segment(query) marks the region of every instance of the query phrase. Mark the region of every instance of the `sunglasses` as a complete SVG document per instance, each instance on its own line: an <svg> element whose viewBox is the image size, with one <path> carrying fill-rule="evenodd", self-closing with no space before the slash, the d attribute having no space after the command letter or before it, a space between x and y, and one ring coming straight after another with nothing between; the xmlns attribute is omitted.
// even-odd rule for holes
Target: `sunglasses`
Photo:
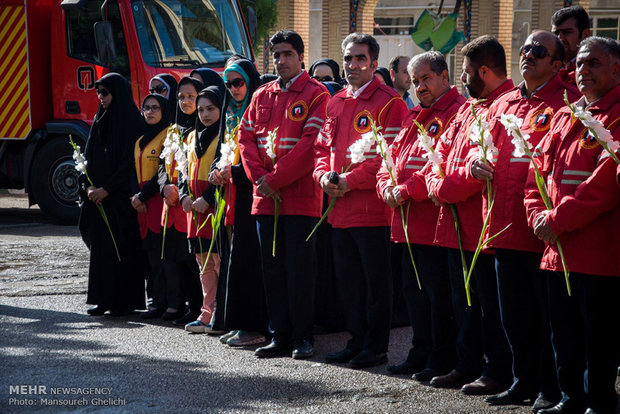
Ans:
<svg viewBox="0 0 620 414"><path fill-rule="evenodd" d="M321 82L329 82L333 81L333 78L330 76L326 76L320 77L316 76L312 76L312 78Z"/></svg>
<svg viewBox="0 0 620 414"><path fill-rule="evenodd" d="M167 92L167 88L162 86L159 86L149 89L149 92L152 94L163 94L166 90Z"/></svg>
<svg viewBox="0 0 620 414"><path fill-rule="evenodd" d="M103 88L97 88L96 91L97 95L104 96L104 97L109 95L110 92L107 89Z"/></svg>
<svg viewBox="0 0 620 414"><path fill-rule="evenodd" d="M524 56L531 52L534 58L539 59L546 58L544 57L550 56L545 46L539 45L531 45L527 44L529 45L525 45L520 48L520 56Z"/></svg>
<svg viewBox="0 0 620 414"><path fill-rule="evenodd" d="M156 112L158 112L161 108L160 106L156 105L148 106L150 105L144 105L142 109L143 112L145 113L149 111Z"/></svg>
<svg viewBox="0 0 620 414"><path fill-rule="evenodd" d="M227 81L225 82L225 86L229 89L233 88L232 87L236 88L240 88L244 86L245 84L245 80L241 78L237 78L231 81Z"/></svg>

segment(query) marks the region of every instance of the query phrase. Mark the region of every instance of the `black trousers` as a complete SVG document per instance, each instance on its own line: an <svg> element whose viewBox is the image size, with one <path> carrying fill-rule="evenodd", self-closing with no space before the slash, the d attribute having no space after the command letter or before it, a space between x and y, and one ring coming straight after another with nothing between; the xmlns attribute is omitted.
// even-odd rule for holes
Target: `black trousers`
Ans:
<svg viewBox="0 0 620 414"><path fill-rule="evenodd" d="M512 352L513 390L522 394L535 396L540 392L550 396L559 394L555 363L551 340L551 331L549 321L547 287L547 273L539 269L542 255L537 253L505 249L496 249L495 261L502 322Z"/></svg>
<svg viewBox="0 0 620 414"><path fill-rule="evenodd" d="M401 251L402 289L413 333L412 340L412 347L406 359L418 369L430 368L440 372L446 372L453 368L456 361L456 327L452 310L450 287L450 281L448 271L448 250L442 247L417 244L412 245L414 257L423 289L419 289L410 257L406 244L403 244Z"/></svg>
<svg viewBox="0 0 620 414"><path fill-rule="evenodd" d="M620 295L620 277L599 276L576 273L570 273L572 295L568 297L564 273L551 272L549 276L549 298L553 345L555 350L558 376L564 402L569 400L577 406L590 407L597 413L616 413L618 396L615 390L615 382L617 374L617 368L620 363L620 314L618 310L618 299Z"/></svg>
<svg viewBox="0 0 620 414"><path fill-rule="evenodd" d="M256 218L262 262L262 269L270 331L277 342L286 343L297 340L310 339L313 322L314 291L316 272L315 239L314 235L308 242L304 241L318 220L314 217L287 215L280 216L278 220L275 258L272 254L274 216L257 214Z"/></svg>
<svg viewBox="0 0 620 414"><path fill-rule="evenodd" d="M333 228L332 238L334 254L334 265L343 307L347 320L347 330L352 336L346 347L355 352L363 350L370 350L377 354L386 353L388 349L392 303L392 280L389 251L389 227L358 227L345 229Z"/></svg>
<svg viewBox="0 0 620 414"><path fill-rule="evenodd" d="M500 317L496 275L495 276L494 255L480 254L475 265L470 281L471 291L471 307L467 303L460 253L458 249L449 249L450 278L454 315L458 327L457 342L457 351L458 359L456 370L468 376L486 376L502 382L511 382L511 366L512 358ZM473 258L473 252L466 251L465 256L469 267Z"/></svg>

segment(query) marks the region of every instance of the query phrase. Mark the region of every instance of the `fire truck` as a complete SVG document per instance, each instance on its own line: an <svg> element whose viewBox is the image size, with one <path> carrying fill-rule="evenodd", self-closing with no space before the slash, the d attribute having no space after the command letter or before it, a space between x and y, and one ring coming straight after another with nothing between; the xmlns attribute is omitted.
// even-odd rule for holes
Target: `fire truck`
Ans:
<svg viewBox="0 0 620 414"><path fill-rule="evenodd" d="M256 28L256 14L248 8L248 26L246 26L238 0L1 0L0 5L0 189L26 189L30 205L37 204L45 213L64 223L75 222L79 213L77 206L78 182L69 141L69 134L84 147L98 104L94 81L110 71L120 73L130 81L134 98L138 106L147 94L149 80L158 73L172 73L178 80L195 68L206 67L221 71L227 58L234 54L240 54L254 60L249 36Z"/></svg>

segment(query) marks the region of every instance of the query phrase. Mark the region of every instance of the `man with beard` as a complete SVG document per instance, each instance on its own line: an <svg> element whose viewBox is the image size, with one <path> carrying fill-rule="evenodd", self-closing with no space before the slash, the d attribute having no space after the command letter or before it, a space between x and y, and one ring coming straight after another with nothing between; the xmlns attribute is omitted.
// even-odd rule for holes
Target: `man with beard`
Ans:
<svg viewBox="0 0 620 414"><path fill-rule="evenodd" d="M409 89L411 88L412 82L410 75L408 71L409 57L405 56L395 56L390 61L388 66L390 75L394 88L401 96L407 105L408 109L411 109L415 106L409 94Z"/></svg>
<svg viewBox="0 0 620 414"><path fill-rule="evenodd" d="M537 188L534 172L531 166L525 190L525 201L528 223L538 237L546 243L540 268L549 271L549 294L550 316L559 382L563 397L561 402L551 408L539 411L539 414L593 413L616 414L618 396L615 390L615 385L619 355L619 321L617 303L620 293L620 261L618 247L620 243L620 194L616 185L616 164L580 120L575 118L569 108L562 108L554 117L549 131L540 143L540 156L537 160L553 206L552 210L547 210ZM620 87L617 82L620 74L620 46L612 39L591 37L582 41L576 60L576 80L583 98L575 103L577 110L589 110L597 135L607 134L616 145L620 139ZM560 242L570 275L569 281L573 293L569 297L557 243Z"/></svg>
<svg viewBox="0 0 620 414"><path fill-rule="evenodd" d="M583 7L578 5L564 8L557 11L553 14L551 21L551 32L557 36L564 46L565 56L565 67L560 70L560 76L563 81L572 85L576 85L575 75L576 63L576 56L581 41L590 35L590 26L588 14Z"/></svg>
<svg viewBox="0 0 620 414"><path fill-rule="evenodd" d="M474 104L479 117L485 118L489 108L495 99L513 88L513 82L506 77L506 62L504 49L496 39L490 36L481 36L463 47L463 72L461 79L472 97L460 109L447 132L442 135L436 150L443 154L445 178L434 170L425 177L431 200L441 206L436 227L435 243L449 248L449 268L453 309L458 328L457 343L458 362L453 370L445 375L434 377L430 384L437 387L461 387L464 394L495 394L509 387L511 355L500 318L493 255L485 252L479 256L470 281L471 289L471 307L467 301L461 259L454 220L448 204L455 204L460 222L460 235L467 265L471 264L482 228L482 199L481 192L484 186L477 180L467 179L465 159L474 145L470 139L470 131L475 121L471 108Z"/></svg>
<svg viewBox="0 0 620 414"><path fill-rule="evenodd" d="M533 149L548 131L555 113L566 105L563 100L564 90L568 90L570 101L577 99L578 95L570 86L562 82L558 73L563 64L564 48L559 39L548 31L536 31L529 36L520 50L520 70L524 80L516 89L501 96L492 105L488 114L494 144L499 150L496 163L491 163L480 160L477 151L472 151L468 157L467 172L482 182L488 178L494 180L495 200L486 237L497 233L510 224L506 231L488 244L495 249L495 260L502 321L513 356L513 384L506 392L486 398L487 402L492 405L521 404L528 400L536 400L532 409L536 411L553 405L559 401L559 389L555 372L547 307L546 273L539 269L543 246L528 226L523 203L525 182L528 174L529 158L525 155L514 154L515 146L510 135L500 121L503 115L513 115L523 120L521 131L529 136L528 141ZM483 218L487 214L488 194L483 191Z"/></svg>

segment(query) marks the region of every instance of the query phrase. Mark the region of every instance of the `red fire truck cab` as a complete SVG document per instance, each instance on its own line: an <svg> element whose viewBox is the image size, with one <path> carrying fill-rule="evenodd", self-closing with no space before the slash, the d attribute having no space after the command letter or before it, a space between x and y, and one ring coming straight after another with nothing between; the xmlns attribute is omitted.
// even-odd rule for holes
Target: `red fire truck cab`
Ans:
<svg viewBox="0 0 620 414"><path fill-rule="evenodd" d="M109 72L118 72L130 81L135 101L139 105L148 91L148 81L158 73L171 73L178 79L198 67L209 67L221 71L227 58L233 54L241 54L254 60L248 32L237 0L5 0L0 5L0 143L0 188L25 188L31 205L36 203L45 212L62 222L74 222L79 212L77 205L77 176L72 158L69 135L84 146L98 103L94 81ZM255 27L255 19L249 25Z"/></svg>

